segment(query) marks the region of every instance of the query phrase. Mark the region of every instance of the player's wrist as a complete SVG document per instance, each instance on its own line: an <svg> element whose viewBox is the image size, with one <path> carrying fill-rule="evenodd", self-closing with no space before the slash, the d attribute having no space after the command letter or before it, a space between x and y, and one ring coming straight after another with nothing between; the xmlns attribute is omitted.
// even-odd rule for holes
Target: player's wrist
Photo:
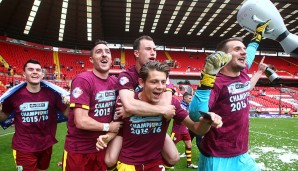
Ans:
<svg viewBox="0 0 298 171"><path fill-rule="evenodd" d="M197 89L199 90L202 89L204 90L213 88L214 86L214 81L215 83L216 76L205 73L200 74L203 75L200 77L202 77L199 84Z"/></svg>
<svg viewBox="0 0 298 171"><path fill-rule="evenodd" d="M259 44L260 44L260 43L262 39L262 33L255 32L253 38L252 37L251 42L255 42Z"/></svg>
<svg viewBox="0 0 298 171"><path fill-rule="evenodd" d="M205 118L204 117L200 120L204 125L211 126L213 122L213 121Z"/></svg>
<svg viewBox="0 0 298 171"><path fill-rule="evenodd" d="M104 123L103 126L103 131L108 132L110 129L110 124L106 123Z"/></svg>

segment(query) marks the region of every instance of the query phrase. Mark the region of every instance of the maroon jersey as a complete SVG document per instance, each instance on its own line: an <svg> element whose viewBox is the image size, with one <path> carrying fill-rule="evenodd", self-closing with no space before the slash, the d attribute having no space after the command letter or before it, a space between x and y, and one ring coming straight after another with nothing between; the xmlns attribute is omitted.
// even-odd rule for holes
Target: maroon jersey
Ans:
<svg viewBox="0 0 298 171"><path fill-rule="evenodd" d="M142 91L142 87L140 86L138 81L139 77L139 75L136 69L135 65L133 66L132 66L127 69L119 74L118 78L118 82L116 87L117 90L128 89L136 92L140 92ZM171 83L169 79L167 79L166 87L169 88L173 89L174 87L172 83Z"/></svg>
<svg viewBox="0 0 298 171"><path fill-rule="evenodd" d="M130 67L124 71L120 73L118 77L117 90L126 89L128 89L137 92L139 92L143 89L139 86L138 77L139 79L139 75L137 71L135 66L132 66Z"/></svg>
<svg viewBox="0 0 298 171"><path fill-rule="evenodd" d="M188 132L188 128L179 121L177 120L175 120L173 121L172 132L175 132L175 134L187 134ZM180 104L181 108L187 111L188 113L187 109L188 111L188 104L187 104L183 101L181 101Z"/></svg>
<svg viewBox="0 0 298 171"><path fill-rule="evenodd" d="M161 152L163 146L169 123L164 117L160 116L149 116L145 117L134 115L123 120L122 137L123 135L123 143L120 154L119 159L123 163L136 165L145 164L158 160L162 159ZM176 108L176 114L174 117L175 120L179 120L181 123L188 115L187 111L181 108L179 101L173 98L172 103ZM138 99L136 94L135 98Z"/></svg>
<svg viewBox="0 0 298 171"><path fill-rule="evenodd" d="M40 91L36 93L30 93L25 86L15 93L10 97L4 101L3 106L3 113L9 113L14 112L15 133L12 140L12 148L19 151L26 152L35 152L42 151L50 147L58 141L55 138L57 126L57 110L64 111L68 107L63 104L60 95L45 87L41 87Z"/></svg>
<svg viewBox="0 0 298 171"><path fill-rule="evenodd" d="M236 77L229 77L219 73L215 81L215 84L210 96L209 105L210 111L222 116L223 126L218 129L211 127L211 129L204 137L202 141L201 147L201 151L203 154L220 157L233 157L242 154L246 153L248 150L249 119L249 111L250 107L249 103L250 89L250 79L247 73L248 67L240 72L240 76Z"/></svg>
<svg viewBox="0 0 298 171"><path fill-rule="evenodd" d="M173 122L172 132L175 132L177 134L184 134L188 133L188 128L179 121L175 120Z"/></svg>
<svg viewBox="0 0 298 171"><path fill-rule="evenodd" d="M116 94L114 86L117 81L117 77L111 76L106 79L102 79L98 77L91 71L87 71L80 74L76 76L72 83L71 88L71 94L70 99L72 108L82 108L88 110L88 115L93 119L99 122L104 123L109 123L112 121L114 113L114 107L116 98ZM84 130L76 128L74 121L74 113L72 109L69 113L68 126L68 132L66 136L65 144L65 148L68 152L85 154L98 152L95 145L97 139L99 135L105 134L105 132L99 131L92 131Z"/></svg>

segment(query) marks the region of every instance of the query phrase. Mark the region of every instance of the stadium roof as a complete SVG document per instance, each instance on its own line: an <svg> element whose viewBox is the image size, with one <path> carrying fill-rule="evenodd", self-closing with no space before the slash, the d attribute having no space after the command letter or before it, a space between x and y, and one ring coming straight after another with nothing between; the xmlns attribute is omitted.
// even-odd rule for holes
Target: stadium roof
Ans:
<svg viewBox="0 0 298 171"><path fill-rule="evenodd" d="M244 37L247 42L252 35L238 25L236 20L237 12L244 1L226 0L138 0L0 0L0 35L27 41L53 46L77 49L89 49L96 39L103 39L111 43L132 44L135 38L144 34L149 35L154 38L156 44L175 47L180 46L213 49L220 40L235 36ZM298 34L298 2L294 0L272 0L284 19L288 29L291 33ZM282 51L280 44L272 40L264 40L259 48L262 50L277 50Z"/></svg>

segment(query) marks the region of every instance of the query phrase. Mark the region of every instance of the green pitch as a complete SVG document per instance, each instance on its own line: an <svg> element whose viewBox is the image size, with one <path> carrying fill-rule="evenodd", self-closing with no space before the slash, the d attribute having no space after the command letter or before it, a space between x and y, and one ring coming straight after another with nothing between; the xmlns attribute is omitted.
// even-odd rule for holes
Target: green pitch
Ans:
<svg viewBox="0 0 298 171"><path fill-rule="evenodd" d="M255 118L251 119L250 134L250 149L249 153L254 157L262 169L268 171L291 171L298 170L298 118L282 119L270 119ZM6 130L0 130L0 171L12 171L16 170L15 167L11 149L11 140L14 132L14 128L10 128ZM62 159L63 148L65 136L67 130L65 122L58 125L57 138L59 142L54 147L51 163L49 171L58 171L62 170L61 167L56 166ZM194 170L186 168L186 158L181 158L179 162L175 167L174 171ZM198 158L199 154L194 139L193 143L192 158L194 164L198 164ZM184 153L184 145L181 141L177 146L180 153Z"/></svg>

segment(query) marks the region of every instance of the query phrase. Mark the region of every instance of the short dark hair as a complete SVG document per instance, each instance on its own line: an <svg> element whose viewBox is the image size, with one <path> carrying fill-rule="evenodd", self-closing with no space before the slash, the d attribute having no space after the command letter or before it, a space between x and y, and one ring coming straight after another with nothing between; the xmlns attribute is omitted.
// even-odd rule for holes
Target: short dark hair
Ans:
<svg viewBox="0 0 298 171"><path fill-rule="evenodd" d="M103 44L107 46L108 44L108 42L103 40L99 40L101 39L95 41L93 46L90 52L91 56L92 56L94 48L99 44Z"/></svg>
<svg viewBox="0 0 298 171"><path fill-rule="evenodd" d="M139 77L143 79L145 82L148 77L149 73L149 71L154 70L161 71L159 72L164 72L166 75L167 78L169 75L170 69L168 65L166 64L161 63L157 61L150 61L148 62L142 66L140 72Z"/></svg>
<svg viewBox="0 0 298 171"><path fill-rule="evenodd" d="M183 95L183 99L188 96L192 96L193 95L187 92L186 91Z"/></svg>
<svg viewBox="0 0 298 171"><path fill-rule="evenodd" d="M144 39L146 40L153 41L153 40L150 36L146 35L144 35L140 37L135 40L133 46L133 50L138 50L140 46L140 41Z"/></svg>
<svg viewBox="0 0 298 171"><path fill-rule="evenodd" d="M24 64L23 69L25 72L25 69L28 63L30 63L37 64L41 66L40 62L34 59L30 59Z"/></svg>
<svg viewBox="0 0 298 171"><path fill-rule="evenodd" d="M238 41L243 42L243 39L240 37L234 37L232 38L226 39L222 41L217 45L216 50L217 51L222 51L226 53L227 53L228 47L226 45L228 42L233 41Z"/></svg>

